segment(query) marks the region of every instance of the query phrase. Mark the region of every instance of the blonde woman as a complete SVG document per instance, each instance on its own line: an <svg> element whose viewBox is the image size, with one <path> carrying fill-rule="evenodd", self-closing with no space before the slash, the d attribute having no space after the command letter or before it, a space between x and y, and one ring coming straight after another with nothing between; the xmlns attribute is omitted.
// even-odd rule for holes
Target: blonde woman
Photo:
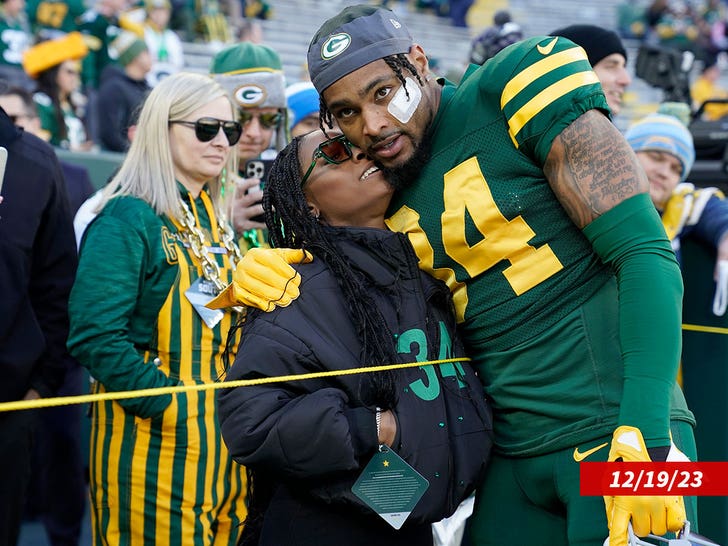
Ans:
<svg viewBox="0 0 728 546"><path fill-rule="evenodd" d="M140 114L135 136L121 169L105 189L97 216L85 231L80 250L80 265L69 308L72 326L68 344L73 355L92 373L95 392L130 391L147 388L215 382L223 369L222 356L234 313L209 311L203 307L228 281L240 255L224 213L223 190L224 172L236 172L234 148L242 131L225 91L208 76L180 72L165 79L149 95ZM99 402L93 405L90 470L94 545L143 544L236 544L244 516L245 469L232 461L220 437L213 391L202 391Z"/></svg>

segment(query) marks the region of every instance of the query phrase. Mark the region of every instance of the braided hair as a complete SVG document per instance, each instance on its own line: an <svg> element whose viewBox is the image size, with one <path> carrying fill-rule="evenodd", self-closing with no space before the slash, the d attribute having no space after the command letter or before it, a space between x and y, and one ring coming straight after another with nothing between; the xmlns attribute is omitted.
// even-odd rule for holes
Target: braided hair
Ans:
<svg viewBox="0 0 728 546"><path fill-rule="evenodd" d="M262 202L265 219L269 232L271 247L304 248L326 264L336 279L348 304L349 315L362 342L362 348L360 358L363 366L373 366L397 362L399 358L394 349L394 338L383 317L369 294L369 283L365 272L353 266L336 245L336 229L321 223L311 212L301 186L301 168L298 154L301 137L296 137L278 154L271 168L265 188ZM262 528L265 510L273 495L276 479L263 469L248 467L248 512L239 546L257 545ZM396 403L396 380L392 371L363 374L359 389L362 400L366 405L392 409ZM245 320L252 320L260 314L260 310L251 310ZM365 381L369 381L370 389L363 389ZM372 396L367 399L366 392L372 392Z"/></svg>
<svg viewBox="0 0 728 546"><path fill-rule="evenodd" d="M264 192L262 204L272 247L300 248L308 251L326 264L335 277L348 304L349 315L362 342L361 362L363 366L373 366L397 362L399 358L394 347L394 338L383 317L370 295L371 281L366 273L355 267L336 245L337 230L320 221L311 213L301 185L301 168L299 158L300 136L279 153L272 166ZM390 371L365 374L371 379L375 400L363 400L366 404L390 408L396 403L396 393L394 377Z"/></svg>
<svg viewBox="0 0 728 546"><path fill-rule="evenodd" d="M383 58L384 62L390 67L404 87L407 98L409 99L409 93L405 85L405 76L402 70L406 70L416 78L420 85L424 85L422 78L416 68L408 59L405 54L399 54L391 55ZM334 119L325 102L321 92L319 99L320 104L319 113L319 124L322 131L326 132L325 126L331 129L334 125Z"/></svg>

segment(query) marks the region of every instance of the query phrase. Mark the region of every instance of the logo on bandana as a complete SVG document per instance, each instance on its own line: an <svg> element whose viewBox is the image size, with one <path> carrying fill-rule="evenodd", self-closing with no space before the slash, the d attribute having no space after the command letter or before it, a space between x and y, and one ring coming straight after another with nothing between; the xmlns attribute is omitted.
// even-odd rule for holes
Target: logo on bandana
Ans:
<svg viewBox="0 0 728 546"><path fill-rule="evenodd" d="M339 33L329 37L323 44L321 50L321 57L325 60L329 60L343 53L349 46L352 40L350 36L346 33Z"/></svg>
<svg viewBox="0 0 728 546"><path fill-rule="evenodd" d="M247 84L236 89L234 93L234 98L239 105L243 107L255 107L263 104L267 97L267 93L265 89L258 85L251 84Z"/></svg>

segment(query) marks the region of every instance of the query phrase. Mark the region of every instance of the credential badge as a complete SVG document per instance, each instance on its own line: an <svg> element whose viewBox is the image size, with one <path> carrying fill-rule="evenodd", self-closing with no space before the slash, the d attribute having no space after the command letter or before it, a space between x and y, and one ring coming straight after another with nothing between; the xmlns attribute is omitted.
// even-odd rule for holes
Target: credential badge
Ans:
<svg viewBox="0 0 728 546"><path fill-rule="evenodd" d="M350 35L346 33L339 33L329 37L323 44L321 50L321 57L325 60L329 60L341 54L348 48L352 41Z"/></svg>

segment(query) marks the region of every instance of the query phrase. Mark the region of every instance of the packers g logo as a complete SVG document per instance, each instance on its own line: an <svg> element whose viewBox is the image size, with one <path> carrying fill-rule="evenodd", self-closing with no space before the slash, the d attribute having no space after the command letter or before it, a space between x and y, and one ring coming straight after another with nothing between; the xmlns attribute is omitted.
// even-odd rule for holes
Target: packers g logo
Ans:
<svg viewBox="0 0 728 546"><path fill-rule="evenodd" d="M329 60L341 54L348 48L352 41L350 36L346 33L339 33L329 37L323 44L321 50L321 57L325 60Z"/></svg>
<svg viewBox="0 0 728 546"><path fill-rule="evenodd" d="M267 92L263 87L253 84L248 84L235 89L234 96L235 100L243 107L255 107L261 105L267 97Z"/></svg>

